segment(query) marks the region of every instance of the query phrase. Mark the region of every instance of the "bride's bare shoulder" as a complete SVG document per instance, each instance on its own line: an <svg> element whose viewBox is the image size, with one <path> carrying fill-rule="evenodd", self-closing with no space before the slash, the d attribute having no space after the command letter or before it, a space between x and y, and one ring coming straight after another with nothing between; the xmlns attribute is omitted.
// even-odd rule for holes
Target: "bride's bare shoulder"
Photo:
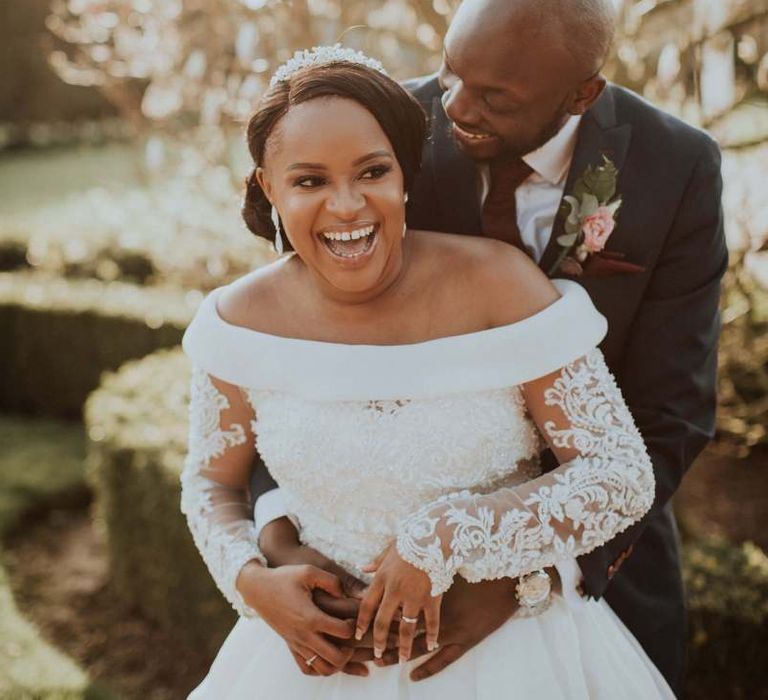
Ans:
<svg viewBox="0 0 768 700"><path fill-rule="evenodd" d="M559 298L559 293L543 272L527 254L512 245L493 239L474 236L427 232L416 232L427 253L424 257L435 270L440 270L445 279L450 279L453 286L472 296L478 313L487 318L490 326L507 325L531 316L550 305Z"/></svg>
<svg viewBox="0 0 768 700"><path fill-rule="evenodd" d="M246 274L224 287L217 299L217 310L220 317L230 324L265 332L274 332L272 317L279 318L279 313L274 313L280 301L279 287L285 283L289 274L287 268L287 259L281 259Z"/></svg>

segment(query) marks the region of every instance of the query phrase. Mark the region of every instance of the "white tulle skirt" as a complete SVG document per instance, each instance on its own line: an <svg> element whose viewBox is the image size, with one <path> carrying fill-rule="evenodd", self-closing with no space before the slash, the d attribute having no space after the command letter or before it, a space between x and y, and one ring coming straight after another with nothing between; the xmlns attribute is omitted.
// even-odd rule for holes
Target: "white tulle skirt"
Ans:
<svg viewBox="0 0 768 700"><path fill-rule="evenodd" d="M512 619L454 663L435 676L419 682L410 682L408 674L423 658L405 664L381 668L369 663L369 676L364 678L340 674L329 677L306 676L299 670L284 641L262 620L241 618L226 639L206 678L189 696L189 700L404 700L497 700L501 699L552 700L649 700L675 697L669 686L632 635L604 601L589 601L574 611L558 596L547 612L535 618Z"/></svg>

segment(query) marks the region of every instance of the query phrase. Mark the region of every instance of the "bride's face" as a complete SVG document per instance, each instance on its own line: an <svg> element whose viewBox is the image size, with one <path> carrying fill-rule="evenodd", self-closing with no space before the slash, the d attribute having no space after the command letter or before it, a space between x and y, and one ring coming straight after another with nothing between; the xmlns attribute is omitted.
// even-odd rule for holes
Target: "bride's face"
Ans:
<svg viewBox="0 0 768 700"><path fill-rule="evenodd" d="M332 97L312 100L292 107L276 126L267 143L263 168L256 173L267 196L279 212L287 236L297 254L307 266L335 291L345 294L371 295L386 288L398 275L402 262L401 250L405 216L403 175L391 144L373 115L356 101Z"/></svg>

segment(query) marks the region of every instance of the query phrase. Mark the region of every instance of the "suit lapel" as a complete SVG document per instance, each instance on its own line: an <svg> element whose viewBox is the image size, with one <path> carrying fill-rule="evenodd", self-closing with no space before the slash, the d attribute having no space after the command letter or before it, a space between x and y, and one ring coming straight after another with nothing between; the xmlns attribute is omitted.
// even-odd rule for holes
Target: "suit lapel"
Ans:
<svg viewBox="0 0 768 700"><path fill-rule="evenodd" d="M455 142L451 133L451 124L443 108L440 97L435 97L432 102L431 127L431 161L436 192L443 224L442 230L449 232L478 235L481 231L481 213L477 186L477 171L475 163L461 151Z"/></svg>
<svg viewBox="0 0 768 700"><path fill-rule="evenodd" d="M631 124L616 124L615 106L613 95L613 87L608 85L599 99L585 115L581 122L571 165L564 190L564 196L571 192L576 182L590 165L595 166L601 164L604 155L614 163L619 171L619 192L621 192L621 175L631 137ZM554 263L560 250L556 239L565 233L564 225L566 213L562 200L554 223L551 235L540 262L540 266L546 273Z"/></svg>

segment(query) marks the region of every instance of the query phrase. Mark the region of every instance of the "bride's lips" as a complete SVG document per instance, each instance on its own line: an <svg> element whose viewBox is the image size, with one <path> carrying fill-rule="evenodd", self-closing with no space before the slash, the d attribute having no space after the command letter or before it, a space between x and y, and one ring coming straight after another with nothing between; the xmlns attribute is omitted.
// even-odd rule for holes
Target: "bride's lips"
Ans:
<svg viewBox="0 0 768 700"><path fill-rule="evenodd" d="M332 257L336 263L348 266L357 266L365 263L372 255L379 237L380 223L365 221L342 227L331 227L323 230L317 234L323 247Z"/></svg>

